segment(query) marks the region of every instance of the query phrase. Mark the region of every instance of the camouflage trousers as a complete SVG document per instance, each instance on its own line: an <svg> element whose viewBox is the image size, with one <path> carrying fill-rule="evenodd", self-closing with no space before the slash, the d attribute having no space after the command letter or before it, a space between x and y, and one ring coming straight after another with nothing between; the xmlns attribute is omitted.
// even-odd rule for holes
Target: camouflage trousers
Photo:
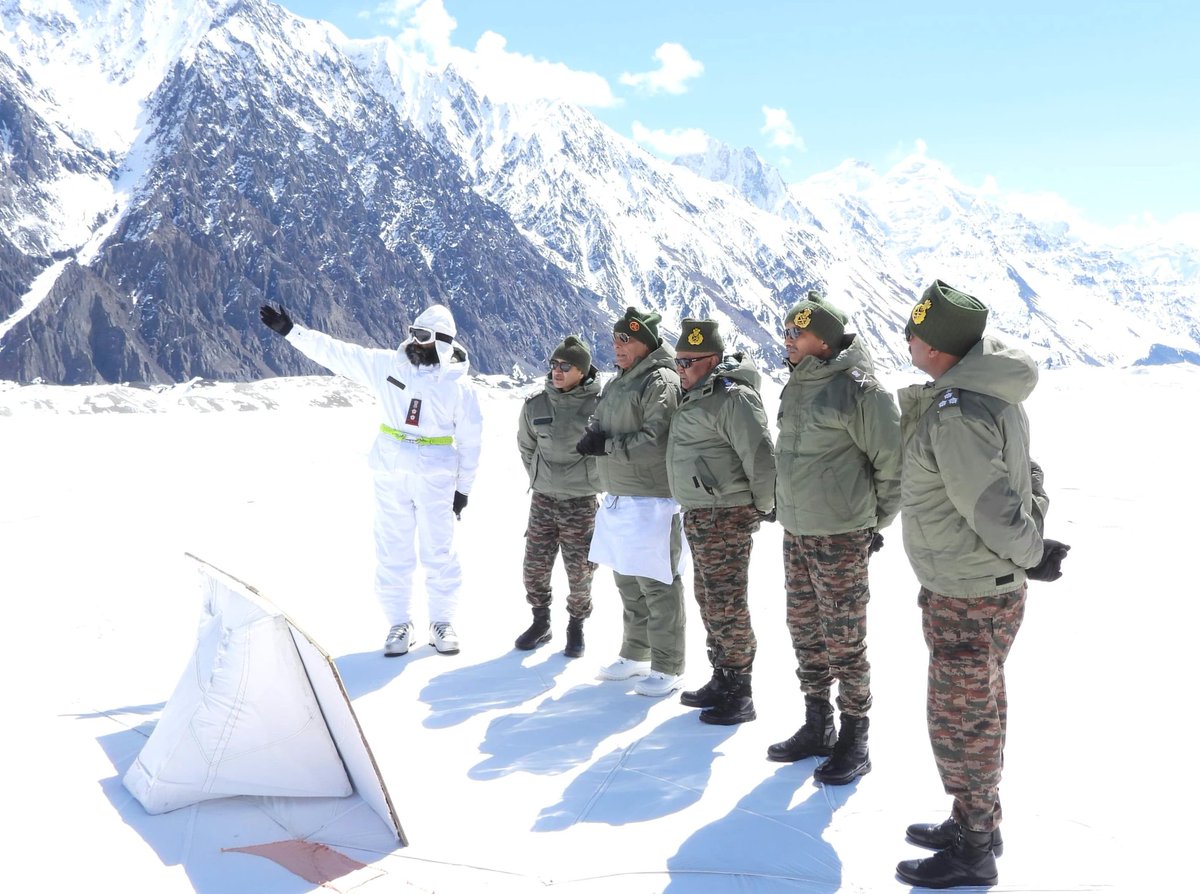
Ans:
<svg viewBox="0 0 1200 894"><path fill-rule="evenodd" d="M711 510L687 510L684 515L684 530L692 555L694 575L694 593L706 632L706 642L710 662L714 668L727 668L750 672L756 651L756 639L752 628L748 604L748 578L753 534L760 527L760 515L753 505Z"/></svg>
<svg viewBox="0 0 1200 894"><path fill-rule="evenodd" d="M1007 709L1004 664L1023 619L1027 587L1023 584L1019 589L993 596L964 598L943 596L922 587L918 595L924 636L929 652L927 703L927 722L934 757L945 791L954 798L953 816L960 824L972 830L989 831L1003 818L998 794L1006 732Z"/></svg>
<svg viewBox="0 0 1200 894"><path fill-rule="evenodd" d="M568 582L567 610L571 617L588 618L592 611L591 588L595 564L587 560L594 529L597 501L595 496L558 500L535 491L532 495L526 535L526 542L523 566L523 577L527 601L533 608L549 608L552 599L551 584L553 566L560 548Z"/></svg>
<svg viewBox="0 0 1200 894"><path fill-rule="evenodd" d="M866 656L867 607L870 596L868 582L868 548L873 536L869 528L846 533L827 535L796 535L785 531L783 541L787 622L798 664L797 675L805 695L828 699L835 679L839 685L837 705L841 712L856 717L866 716L871 706L870 666Z"/></svg>

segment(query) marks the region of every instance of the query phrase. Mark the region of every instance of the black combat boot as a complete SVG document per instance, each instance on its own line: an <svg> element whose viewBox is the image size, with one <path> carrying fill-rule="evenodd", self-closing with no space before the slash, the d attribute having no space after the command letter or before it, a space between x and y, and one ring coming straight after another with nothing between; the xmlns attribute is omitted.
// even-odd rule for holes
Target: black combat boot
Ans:
<svg viewBox="0 0 1200 894"><path fill-rule="evenodd" d="M942 850L952 845L959 829L959 823L952 816L938 824L914 824L907 827L906 838L912 844L934 850ZM995 857L1003 856L1003 841L1000 828L996 827L992 832L992 850Z"/></svg>
<svg viewBox="0 0 1200 894"><path fill-rule="evenodd" d="M792 762L812 756L827 756L831 754L837 738L837 732L833 720L833 708L828 699L805 695L806 715L804 724L796 733L786 740L769 746L767 753L768 759L781 762Z"/></svg>
<svg viewBox="0 0 1200 894"><path fill-rule="evenodd" d="M550 612L548 607L534 607L533 612L533 621L529 628L522 633L515 641L515 647L520 650L531 650L544 643L548 642L552 637L550 626Z"/></svg>
<svg viewBox="0 0 1200 894"><path fill-rule="evenodd" d="M714 666L711 679L697 690L681 692L680 701L683 705L690 707L707 708L715 707L720 704L724 691L724 679L721 673L721 669ZM713 659L710 651L710 661Z"/></svg>
<svg viewBox="0 0 1200 894"><path fill-rule="evenodd" d="M900 862L897 867L897 876L905 882L914 886L938 889L963 886L991 886L998 882L998 873L992 847L993 833L989 831L981 832L972 831L959 826L952 845L927 858Z"/></svg>
<svg viewBox="0 0 1200 894"><path fill-rule="evenodd" d="M750 673L740 672L734 669L723 668L718 671L722 678L722 692L720 700L716 705L701 712L700 721L717 725L734 725L756 719L756 714L752 698Z"/></svg>
<svg viewBox="0 0 1200 894"><path fill-rule="evenodd" d="M569 658L576 658L584 655L585 647L583 629L584 618L572 616L568 623L566 645L564 651L564 655Z"/></svg>
<svg viewBox="0 0 1200 894"><path fill-rule="evenodd" d="M844 714L841 717L841 728L831 756L816 768L813 775L814 780L829 785L844 785L871 771L868 744L869 719L865 717L856 717Z"/></svg>

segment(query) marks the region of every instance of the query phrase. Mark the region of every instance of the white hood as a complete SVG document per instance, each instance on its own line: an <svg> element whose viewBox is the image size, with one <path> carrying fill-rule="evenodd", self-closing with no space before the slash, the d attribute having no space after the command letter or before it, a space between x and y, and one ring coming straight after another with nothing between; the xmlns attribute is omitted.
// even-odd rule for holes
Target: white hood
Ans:
<svg viewBox="0 0 1200 894"><path fill-rule="evenodd" d="M412 327L431 329L436 335L435 345L443 371L453 371L465 373L469 370L469 356L465 346L456 340L457 327L450 309L441 304L434 304L422 311L412 323ZM409 344L414 343L411 335L398 347L402 355Z"/></svg>

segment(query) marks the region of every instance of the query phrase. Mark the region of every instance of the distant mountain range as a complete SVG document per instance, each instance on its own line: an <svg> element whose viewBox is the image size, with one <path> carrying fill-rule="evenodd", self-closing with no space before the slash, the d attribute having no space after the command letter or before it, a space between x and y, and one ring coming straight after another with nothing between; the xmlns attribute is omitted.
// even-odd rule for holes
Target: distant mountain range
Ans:
<svg viewBox="0 0 1200 894"><path fill-rule="evenodd" d="M992 326L1026 343L1044 365L1200 362L1200 261L1185 248L1162 247L1135 255L1080 243L1061 226L1038 225L963 187L937 162L916 154L883 175L855 163L790 186L754 153L719 144L671 164L658 160L580 108L560 103L498 104L454 69L429 70L388 41L350 41L328 25L298 18L266 0L0 0L0 379L57 383L232 381L321 372L262 327L256 313L263 301L283 303L300 322L366 345L395 346L418 311L435 300L451 307L479 372L533 374L563 335L573 331L592 341L599 364L611 361L610 323L630 303L662 312L664 336L674 339L682 316L716 317L733 346L778 367L780 320L789 303L816 287L844 307L886 368L908 363L900 333L907 309L935 276L981 296L993 309Z"/></svg>

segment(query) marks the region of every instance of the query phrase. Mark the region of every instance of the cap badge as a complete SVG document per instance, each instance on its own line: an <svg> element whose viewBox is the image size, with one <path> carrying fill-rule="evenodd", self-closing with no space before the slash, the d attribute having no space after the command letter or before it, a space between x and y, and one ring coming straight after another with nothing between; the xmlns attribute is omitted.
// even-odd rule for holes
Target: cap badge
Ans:
<svg viewBox="0 0 1200 894"><path fill-rule="evenodd" d="M697 346L701 345L704 340L701 330L697 327L692 329L692 330L687 337L687 341L690 345Z"/></svg>
<svg viewBox="0 0 1200 894"><path fill-rule="evenodd" d="M926 317L928 311L932 306L932 301L928 298L914 306L911 316L913 323L919 325L923 323Z"/></svg>

